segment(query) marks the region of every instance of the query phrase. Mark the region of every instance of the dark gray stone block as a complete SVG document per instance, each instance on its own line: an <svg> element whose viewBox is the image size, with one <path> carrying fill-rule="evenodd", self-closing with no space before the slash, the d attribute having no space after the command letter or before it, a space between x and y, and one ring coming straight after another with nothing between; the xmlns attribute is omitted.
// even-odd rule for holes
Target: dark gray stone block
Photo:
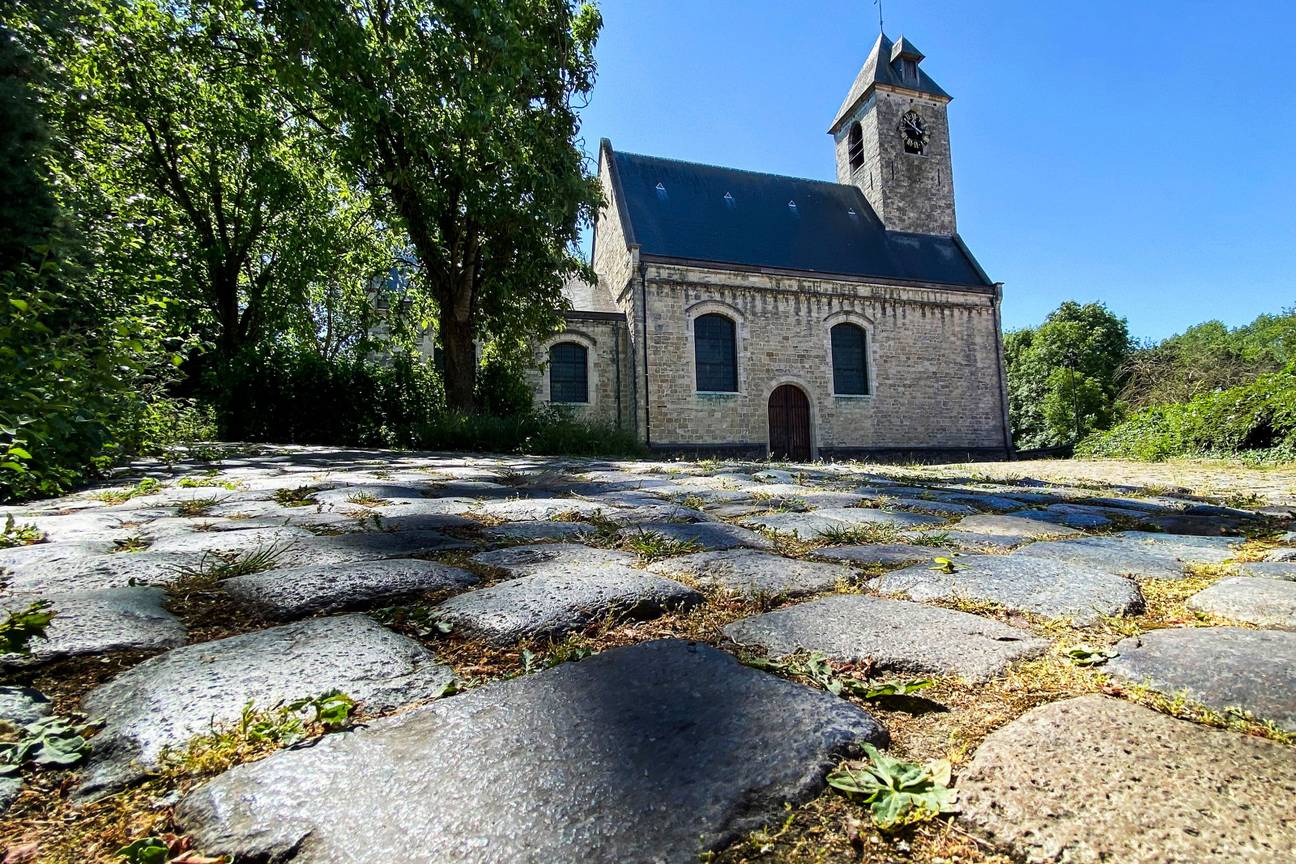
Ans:
<svg viewBox="0 0 1296 864"><path fill-rule="evenodd" d="M320 612L336 611L383 599L423 592L441 592L465 589L477 583L477 577L463 570L435 562L420 560L390 559L346 564L279 569L237 577L222 582L223 589L238 600L256 605L281 618L298 617Z"/></svg>
<svg viewBox="0 0 1296 864"><path fill-rule="evenodd" d="M714 551L742 547L765 549L772 548L773 544L765 537L753 531L729 524L714 522L690 523L648 522L624 530L639 530L660 534L668 538L681 541L691 541L698 544L705 550Z"/></svg>
<svg viewBox="0 0 1296 864"><path fill-rule="evenodd" d="M1191 608L1233 620L1263 626L1296 629L1296 583L1277 579L1240 576L1224 579L1190 597L1187 602Z"/></svg>
<svg viewBox="0 0 1296 864"><path fill-rule="evenodd" d="M1296 732L1296 633L1228 627L1174 628L1151 631L1116 643L1117 656L1103 668L1114 676L1170 694L1186 691L1189 697L1218 711L1236 706Z"/></svg>
<svg viewBox="0 0 1296 864"><path fill-rule="evenodd" d="M880 592L904 595L915 600L962 598L977 601L987 601L1048 617L1066 617L1078 624L1092 623L1104 615L1118 615L1141 610L1143 602L1136 585L1130 580L1101 571L1059 561L1015 555L973 555L955 559L956 572L946 573L925 564L887 573L871 584Z"/></svg>
<svg viewBox="0 0 1296 864"><path fill-rule="evenodd" d="M735 622L723 628L727 637L740 644L759 646L774 658L804 651L821 653L833 659L857 662L870 661L877 670L922 674L954 674L972 681L983 681L1003 671L1012 661L1042 653L1050 644L1026 631L985 617L903 601L888 600L859 595L839 595L813 600Z"/></svg>
<svg viewBox="0 0 1296 864"><path fill-rule="evenodd" d="M654 563L647 568L650 572L669 577L685 577L700 585L747 597L799 596L833 590L839 583L849 583L855 579L851 568L841 565L807 562L749 549L736 549L692 554Z"/></svg>
<svg viewBox="0 0 1296 864"><path fill-rule="evenodd" d="M135 586L56 594L6 597L4 605L7 609L24 608L32 599L48 600L55 615L46 632L46 638L35 638L29 644L31 655L5 654L0 661L7 665L27 665L68 657L128 650L158 650L185 644L187 632L183 624L161 606L166 596L160 587Z"/></svg>
<svg viewBox="0 0 1296 864"><path fill-rule="evenodd" d="M82 795L91 795L129 783L153 768L164 748L183 747L191 738L236 721L247 703L264 708L337 688L371 709L392 708L438 696L454 676L426 648L360 614L319 618L181 648L150 659L93 690L81 702L86 715L105 719L83 772Z"/></svg>
<svg viewBox="0 0 1296 864"><path fill-rule="evenodd" d="M456 634L500 645L512 644L525 639L554 638L612 616L620 618L643 619L655 617L667 611L690 608L704 600L699 593L679 583L624 566L604 565L596 573L576 574L547 570L453 597L434 608L438 620L450 624Z"/></svg>
<svg viewBox="0 0 1296 864"><path fill-rule="evenodd" d="M802 803L823 787L823 776L839 755L859 741L885 742L885 732L871 716L842 699L741 666L732 657L706 646L667 640L614 649L589 659L468 692L356 732L329 736L313 748L282 753L234 769L195 791L178 806L178 821L206 854L232 854L238 859L385 864L393 860L616 864L636 862L691 862L783 814L783 802Z"/></svg>

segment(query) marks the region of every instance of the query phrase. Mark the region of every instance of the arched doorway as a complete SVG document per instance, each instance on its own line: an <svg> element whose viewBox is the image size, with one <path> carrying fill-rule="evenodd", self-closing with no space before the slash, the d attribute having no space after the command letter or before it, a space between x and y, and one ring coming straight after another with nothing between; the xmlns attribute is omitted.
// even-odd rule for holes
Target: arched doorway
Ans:
<svg viewBox="0 0 1296 864"><path fill-rule="evenodd" d="M809 402L805 392L795 385L785 384L776 388L769 398L768 411L770 458L793 461L809 461L812 457Z"/></svg>

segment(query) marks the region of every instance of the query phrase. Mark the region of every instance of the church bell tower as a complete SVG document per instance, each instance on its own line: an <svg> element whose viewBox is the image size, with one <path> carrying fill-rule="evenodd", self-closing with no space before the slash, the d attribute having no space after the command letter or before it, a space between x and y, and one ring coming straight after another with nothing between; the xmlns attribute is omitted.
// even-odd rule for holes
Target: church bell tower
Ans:
<svg viewBox="0 0 1296 864"><path fill-rule="evenodd" d="M951 155L948 131L947 106L952 98L919 67L925 56L904 36L894 43L881 33L828 132L834 137L838 182L859 187L888 230L947 236L956 234Z"/></svg>

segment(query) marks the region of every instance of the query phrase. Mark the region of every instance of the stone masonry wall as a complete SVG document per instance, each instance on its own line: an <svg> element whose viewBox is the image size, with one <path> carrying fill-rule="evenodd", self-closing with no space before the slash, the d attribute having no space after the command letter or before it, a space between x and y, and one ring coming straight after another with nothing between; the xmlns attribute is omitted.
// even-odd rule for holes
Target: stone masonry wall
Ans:
<svg viewBox="0 0 1296 864"><path fill-rule="evenodd" d="M607 317L585 318L575 315L567 315L566 330L536 344L537 368L528 372L528 380L532 387L535 403L549 404L548 352L550 346L562 342L576 342L587 349L587 383L589 402L554 404L575 418L627 430L633 426L634 407L630 390L630 377L633 373L630 353L632 348L624 321Z"/></svg>
<svg viewBox="0 0 1296 864"><path fill-rule="evenodd" d="M648 386L652 445L685 449L696 445L765 446L768 440L767 399L778 384L794 383L810 398L812 436L817 453L859 449L1003 449L1004 441L998 332L995 295L936 288L915 288L648 264L644 281L648 318ZM707 311L730 315L737 322L738 394L696 393L691 320ZM832 389L829 329L841 319L861 325L869 336L870 396L834 396Z"/></svg>
<svg viewBox="0 0 1296 864"><path fill-rule="evenodd" d="M888 229L947 236L956 233L956 225L947 106L939 100L914 94L878 89L860 107L851 121L843 125L836 138L838 182L854 184L860 188ZM910 109L919 114L928 133L928 143L923 155L905 153L899 129L902 116ZM847 149L849 131L855 120L860 120L863 139L864 166L853 172L848 168Z"/></svg>

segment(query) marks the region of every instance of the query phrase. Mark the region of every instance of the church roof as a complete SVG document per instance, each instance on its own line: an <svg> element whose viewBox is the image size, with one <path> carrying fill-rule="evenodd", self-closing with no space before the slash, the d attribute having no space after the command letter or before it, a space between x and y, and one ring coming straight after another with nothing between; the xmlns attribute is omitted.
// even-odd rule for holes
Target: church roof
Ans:
<svg viewBox="0 0 1296 864"><path fill-rule="evenodd" d="M840 125L848 119L858 104L876 84L881 84L901 88L938 97L948 101L951 97L931 79L921 67L917 68L917 81L902 82L893 64L902 56L921 61L923 55L902 36L899 43L894 43L884 34L880 34L863 66L855 79L828 132L835 134Z"/></svg>
<svg viewBox="0 0 1296 864"><path fill-rule="evenodd" d="M886 230L863 194L856 186L692 163L613 150L605 138L601 152L609 164L628 243L638 243L641 255L734 265L911 282L929 282L983 287L991 284L957 237L926 235Z"/></svg>

